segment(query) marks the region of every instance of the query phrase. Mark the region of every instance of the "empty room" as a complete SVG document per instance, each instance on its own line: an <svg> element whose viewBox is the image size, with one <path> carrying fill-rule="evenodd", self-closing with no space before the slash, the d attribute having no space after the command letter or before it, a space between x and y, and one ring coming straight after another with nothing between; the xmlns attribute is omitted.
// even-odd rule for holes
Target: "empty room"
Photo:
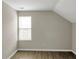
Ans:
<svg viewBox="0 0 79 59"><path fill-rule="evenodd" d="M2 49L3 47L2 55L2 59L76 59L76 0L3 0L2 3L2 34Z"/></svg>

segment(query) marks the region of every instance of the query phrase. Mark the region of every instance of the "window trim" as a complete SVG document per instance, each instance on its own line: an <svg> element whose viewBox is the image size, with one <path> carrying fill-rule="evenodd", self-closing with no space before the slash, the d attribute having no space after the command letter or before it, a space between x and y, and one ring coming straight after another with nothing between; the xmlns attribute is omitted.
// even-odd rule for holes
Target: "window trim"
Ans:
<svg viewBox="0 0 79 59"><path fill-rule="evenodd" d="M32 17L30 16L19 16L18 19L18 40L21 41L32 41ZM31 28L19 28L19 17L31 17ZM31 29L31 39L29 40L20 40L19 37L19 29Z"/></svg>

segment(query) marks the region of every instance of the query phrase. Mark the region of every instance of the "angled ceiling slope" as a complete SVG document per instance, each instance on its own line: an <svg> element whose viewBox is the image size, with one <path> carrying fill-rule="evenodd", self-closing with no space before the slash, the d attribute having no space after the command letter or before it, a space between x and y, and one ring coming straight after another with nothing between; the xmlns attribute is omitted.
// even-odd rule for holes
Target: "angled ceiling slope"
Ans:
<svg viewBox="0 0 79 59"><path fill-rule="evenodd" d="M71 22L74 23L76 22L76 0L60 0L53 10L57 13L65 18Z"/></svg>
<svg viewBox="0 0 79 59"><path fill-rule="evenodd" d="M3 1L15 9L19 11L47 11L45 10L50 11L54 11L65 18L69 21L73 23L76 22L76 9L75 11L76 7L76 0L3 0Z"/></svg>

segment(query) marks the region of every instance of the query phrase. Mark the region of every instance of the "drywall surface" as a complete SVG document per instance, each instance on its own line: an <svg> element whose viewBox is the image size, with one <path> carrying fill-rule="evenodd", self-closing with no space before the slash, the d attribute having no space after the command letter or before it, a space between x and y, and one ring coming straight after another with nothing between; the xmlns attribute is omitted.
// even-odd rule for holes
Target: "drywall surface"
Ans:
<svg viewBox="0 0 79 59"><path fill-rule="evenodd" d="M3 59L6 59L16 50L17 46L17 15L16 11L5 3L3 1L2 6L2 22L3 28L2 27L3 33L3 35L2 33L3 37L2 41L3 43Z"/></svg>
<svg viewBox="0 0 79 59"><path fill-rule="evenodd" d="M72 26L72 48L75 53L76 53L76 23L73 23Z"/></svg>
<svg viewBox="0 0 79 59"><path fill-rule="evenodd" d="M18 14L20 16L31 16L32 18L32 41L28 41L24 40L25 41L21 40L20 39L19 44L18 48L21 49L58 49L65 50L63 49L68 50L72 49L72 24L68 21L57 14L51 11L46 11L42 12L44 11L40 11L34 12L35 11L31 12L27 12L25 11L23 12L19 11Z"/></svg>
<svg viewBox="0 0 79 59"><path fill-rule="evenodd" d="M58 4L57 4L53 10L58 13L58 14L62 16L68 20L73 23L76 22L76 0L59 0Z"/></svg>

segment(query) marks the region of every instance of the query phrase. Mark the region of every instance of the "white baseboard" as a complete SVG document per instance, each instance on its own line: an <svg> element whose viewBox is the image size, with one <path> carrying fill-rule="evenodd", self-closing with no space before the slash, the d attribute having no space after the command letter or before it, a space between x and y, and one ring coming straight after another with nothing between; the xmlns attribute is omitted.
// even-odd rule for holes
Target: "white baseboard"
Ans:
<svg viewBox="0 0 79 59"><path fill-rule="evenodd" d="M76 55L76 52L72 50L72 53Z"/></svg>
<svg viewBox="0 0 79 59"><path fill-rule="evenodd" d="M11 57L15 55L15 54L18 50L14 51L7 59L11 59Z"/></svg>
<svg viewBox="0 0 79 59"><path fill-rule="evenodd" d="M18 49L18 51L54 51L65 52L71 52L73 50L61 49Z"/></svg>

